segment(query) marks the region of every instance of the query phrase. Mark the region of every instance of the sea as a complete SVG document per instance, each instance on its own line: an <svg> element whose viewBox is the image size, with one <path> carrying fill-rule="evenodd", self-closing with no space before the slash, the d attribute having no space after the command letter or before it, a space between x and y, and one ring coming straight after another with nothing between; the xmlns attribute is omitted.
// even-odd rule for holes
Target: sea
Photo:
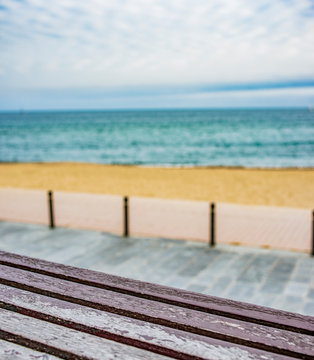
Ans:
<svg viewBox="0 0 314 360"><path fill-rule="evenodd" d="M217 109L213 110L192 109L188 110L145 110L101 111L40 111L0 112L0 162L79 162L109 164L126 164L130 165L190 167L195 166L225 166L270 168L293 167L314 167L314 112L309 109Z"/></svg>

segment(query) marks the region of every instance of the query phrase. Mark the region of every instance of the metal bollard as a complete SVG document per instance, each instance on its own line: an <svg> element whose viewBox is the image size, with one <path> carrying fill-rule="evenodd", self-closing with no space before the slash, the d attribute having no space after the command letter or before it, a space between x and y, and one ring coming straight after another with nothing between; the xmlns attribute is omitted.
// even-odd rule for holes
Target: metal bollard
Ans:
<svg viewBox="0 0 314 360"><path fill-rule="evenodd" d="M55 228L54 219L53 199L53 193L50 189L48 192L48 203L49 221L49 226L51 229Z"/></svg>
<svg viewBox="0 0 314 360"><path fill-rule="evenodd" d="M211 203L210 206L210 241L209 245L212 247L215 246L215 203Z"/></svg>
<svg viewBox="0 0 314 360"><path fill-rule="evenodd" d="M129 232L128 217L128 198L126 195L124 198L124 237L128 237L129 236Z"/></svg>

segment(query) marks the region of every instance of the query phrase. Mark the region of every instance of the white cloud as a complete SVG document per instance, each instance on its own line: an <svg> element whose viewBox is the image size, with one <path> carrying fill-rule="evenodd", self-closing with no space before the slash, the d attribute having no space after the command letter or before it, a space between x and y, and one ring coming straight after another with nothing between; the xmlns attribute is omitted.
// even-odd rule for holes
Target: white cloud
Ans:
<svg viewBox="0 0 314 360"><path fill-rule="evenodd" d="M191 94L187 95L188 98L203 99L212 99L226 97L231 98L236 100L241 99L245 99L247 100L251 98L264 100L268 99L279 98L285 99L295 97L293 98L305 97L312 98L312 102L314 102L314 87L301 87L299 88L271 89L252 90L236 91L210 92L204 92ZM307 104L310 105L311 103Z"/></svg>
<svg viewBox="0 0 314 360"><path fill-rule="evenodd" d="M210 84L246 82L277 81L314 78L314 20L313 3L309 0L274 1L260 0L197 0L193 2L186 0L103 0L66 0L60 1L30 0L26 1L0 0L0 5L6 9L0 11L0 80L2 88L41 88L110 87L163 84Z"/></svg>

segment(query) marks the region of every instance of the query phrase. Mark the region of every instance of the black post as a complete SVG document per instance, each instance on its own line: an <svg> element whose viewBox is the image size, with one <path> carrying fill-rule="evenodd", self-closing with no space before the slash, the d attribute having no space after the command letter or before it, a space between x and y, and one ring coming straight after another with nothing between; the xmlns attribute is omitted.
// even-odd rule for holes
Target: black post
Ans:
<svg viewBox="0 0 314 360"><path fill-rule="evenodd" d="M312 213L312 250L311 255L314 256L314 210Z"/></svg>
<svg viewBox="0 0 314 360"><path fill-rule="evenodd" d="M127 237L129 236L129 232L128 219L128 198L126 195L124 198L124 236Z"/></svg>
<svg viewBox="0 0 314 360"><path fill-rule="evenodd" d="M49 226L52 230L55 226L54 221L54 217L53 200L53 193L50 189L48 192L48 200L49 218Z"/></svg>
<svg viewBox="0 0 314 360"><path fill-rule="evenodd" d="M211 203L210 206L210 244L208 244L212 247L215 246L215 203Z"/></svg>

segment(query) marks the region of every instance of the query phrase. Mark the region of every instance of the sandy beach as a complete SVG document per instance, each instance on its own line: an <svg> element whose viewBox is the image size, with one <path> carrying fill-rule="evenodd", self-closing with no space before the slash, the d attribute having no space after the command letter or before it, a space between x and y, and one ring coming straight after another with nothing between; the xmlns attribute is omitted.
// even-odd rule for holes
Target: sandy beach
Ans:
<svg viewBox="0 0 314 360"><path fill-rule="evenodd" d="M163 198L213 201L240 204L282 206L301 208L314 208L314 169L253 169L231 168L166 168L72 163L2 163L0 167L0 187L8 187L30 189L49 189L76 192L82 192Z"/></svg>

